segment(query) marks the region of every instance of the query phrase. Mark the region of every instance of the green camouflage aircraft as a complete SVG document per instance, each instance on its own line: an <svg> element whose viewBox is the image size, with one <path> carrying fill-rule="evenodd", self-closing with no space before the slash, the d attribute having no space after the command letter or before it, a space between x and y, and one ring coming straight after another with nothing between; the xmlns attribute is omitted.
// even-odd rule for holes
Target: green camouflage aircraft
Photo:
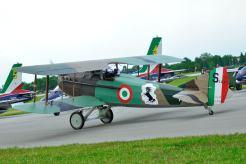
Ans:
<svg viewBox="0 0 246 164"><path fill-rule="evenodd" d="M214 69L208 74L204 74L187 83L184 88L180 88L168 85L141 79L128 74L118 73L117 69L112 72L106 69L108 65L115 64L116 68L119 64L142 65L154 65L166 63L180 62L182 60L177 58L163 55L158 56L150 55L145 56L139 56L131 57L96 60L46 65L28 66L19 68L17 71L25 73L34 74L36 79L37 75L43 75L47 76L46 89L49 85L49 75L58 75L60 89L71 97L53 101L37 102L15 106L16 110L21 110L29 112L44 114L58 114L65 111L74 110L70 117L70 123L72 127L77 130L82 128L85 122L93 111L99 111L96 118L101 120L105 124L113 122L113 113L111 108L118 106L137 107L139 108L144 107L157 108L193 106L203 106L208 110L210 115L214 114L211 108L214 104L219 104L224 103L227 96L228 88L228 77L226 69L222 67ZM46 91L46 101L48 96L48 88Z"/></svg>

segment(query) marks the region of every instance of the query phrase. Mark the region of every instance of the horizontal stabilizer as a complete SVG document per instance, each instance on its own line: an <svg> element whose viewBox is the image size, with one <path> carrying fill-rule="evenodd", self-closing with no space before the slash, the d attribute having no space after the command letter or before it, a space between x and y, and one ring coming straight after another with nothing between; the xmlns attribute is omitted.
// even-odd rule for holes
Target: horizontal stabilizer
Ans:
<svg viewBox="0 0 246 164"><path fill-rule="evenodd" d="M194 104L203 104L207 103L207 94L206 96L203 92L199 91L195 91L185 90L183 91L182 91L174 95L173 96L173 97L178 99L184 102Z"/></svg>

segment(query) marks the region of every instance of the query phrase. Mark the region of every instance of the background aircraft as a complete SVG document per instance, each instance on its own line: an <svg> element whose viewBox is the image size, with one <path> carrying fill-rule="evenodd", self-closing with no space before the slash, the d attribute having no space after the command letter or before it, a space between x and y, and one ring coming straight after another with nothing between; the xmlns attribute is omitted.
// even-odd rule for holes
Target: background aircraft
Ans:
<svg viewBox="0 0 246 164"><path fill-rule="evenodd" d="M241 66L238 70L238 73L236 75L236 83L243 85L246 85L246 66L242 67Z"/></svg>
<svg viewBox="0 0 246 164"><path fill-rule="evenodd" d="M158 80L158 76L159 70L158 65L150 65L149 72L149 79L148 78L148 67L149 66L145 65L139 69L139 73L138 71L133 73L134 75L139 77L143 79L146 79L153 81L157 81ZM154 38L153 38L150 44L149 48L147 52L147 55L152 55L157 56L162 55L162 38L160 37L156 37ZM165 68L161 68L161 70L160 81L163 82L173 80L181 77L177 76L176 77L177 73L183 72L187 69L175 70L173 70Z"/></svg>
<svg viewBox="0 0 246 164"><path fill-rule="evenodd" d="M86 120L95 111L99 112L95 119L99 119L104 123L111 123L113 119L113 114L111 107L119 106L138 107L158 107L162 108L167 107L198 106L203 106L208 110L210 115L214 114L211 108L214 104L219 104L224 103L227 96L229 82L228 81L228 77L227 70L222 67L214 69L208 74L206 73L187 83L184 88L180 88L168 85L141 79L134 76L117 72L109 73L103 70L110 64L149 65L155 65L159 64L159 69L162 63L167 63L180 62L180 59L169 56L159 55L161 56L140 56L121 58L108 59L84 61L48 65L30 66L19 68L18 71L31 74L47 76L46 88L49 88L49 75L59 75L59 86L63 92L64 92L71 97L69 98L51 101L48 101L48 90L46 90L46 102L37 102L15 106L15 109L29 112L45 114L52 114L71 110L75 110L70 117L70 123L72 127L77 130L82 128Z"/></svg>
<svg viewBox="0 0 246 164"><path fill-rule="evenodd" d="M242 67L232 69L228 69L229 76L230 78L230 82L229 86L233 88L237 88L235 89L240 90L242 89L242 85L246 85L246 66L240 66Z"/></svg>
<svg viewBox="0 0 246 164"><path fill-rule="evenodd" d="M61 96L65 96L63 91L59 88L59 87L58 85L55 89L50 91L48 97L48 101L61 99L63 97ZM45 97L40 100L42 101L46 101L46 98Z"/></svg>
<svg viewBox="0 0 246 164"><path fill-rule="evenodd" d="M16 69L22 66L22 64L17 63L12 66L12 69L11 69L6 81L0 93L0 113L2 113L6 112L9 107L11 107L11 104L20 102L24 102L32 99L33 98L33 94L31 91L22 89L23 84L22 83L22 73L16 71Z"/></svg>

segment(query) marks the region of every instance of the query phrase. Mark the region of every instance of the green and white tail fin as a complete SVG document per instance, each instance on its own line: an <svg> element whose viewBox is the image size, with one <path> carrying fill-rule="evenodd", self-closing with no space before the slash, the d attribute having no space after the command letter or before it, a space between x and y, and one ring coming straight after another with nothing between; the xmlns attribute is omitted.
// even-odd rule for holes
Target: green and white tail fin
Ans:
<svg viewBox="0 0 246 164"><path fill-rule="evenodd" d="M162 53L162 38L160 37L156 37L152 39L150 46L148 50L147 55L161 55Z"/></svg>
<svg viewBox="0 0 246 164"><path fill-rule="evenodd" d="M225 102L229 89L229 79L227 71L227 69L222 67L221 67L213 69L209 74L206 73L202 75L197 77L196 79L190 81L183 86L184 90L174 95L173 97L183 101L184 102L194 104L198 104L206 106L212 106L216 104L221 104Z"/></svg>
<svg viewBox="0 0 246 164"><path fill-rule="evenodd" d="M3 87L3 88L0 93L2 94L4 93L8 94L6 93L10 93L12 92L18 88L22 85L22 73L16 71L18 70L15 70L23 65L19 63L13 65L11 70Z"/></svg>
<svg viewBox="0 0 246 164"><path fill-rule="evenodd" d="M229 88L229 75L228 77L227 69L222 67L218 67L220 68L216 68L211 71L210 70L209 77L209 81L208 98L208 105L211 106L215 105L216 104L220 104L224 103L227 97L227 95Z"/></svg>
<svg viewBox="0 0 246 164"><path fill-rule="evenodd" d="M147 55L161 55L162 53L162 38L160 37L156 37L152 39L150 46L148 50ZM148 67L147 65L143 65L139 71L140 76L142 74L146 74L147 72ZM155 65L151 65L150 72L156 67Z"/></svg>

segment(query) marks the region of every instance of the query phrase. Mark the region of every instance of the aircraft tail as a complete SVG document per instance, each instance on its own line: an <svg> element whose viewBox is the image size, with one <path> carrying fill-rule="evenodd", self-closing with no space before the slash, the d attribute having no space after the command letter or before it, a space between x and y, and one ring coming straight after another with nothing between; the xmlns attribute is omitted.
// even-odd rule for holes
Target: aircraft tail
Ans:
<svg viewBox="0 0 246 164"><path fill-rule="evenodd" d="M152 39L150 46L148 50L147 55L157 55L155 56L160 55L162 54L162 38L160 37L156 37Z"/></svg>
<svg viewBox="0 0 246 164"><path fill-rule="evenodd" d="M12 69L11 69L6 81L3 87L3 88L0 93L11 93L16 90L21 89L22 85L22 73L16 71L17 68L22 66L23 65L19 63L12 65Z"/></svg>
<svg viewBox="0 0 246 164"><path fill-rule="evenodd" d="M150 46L148 50L147 55L155 55L155 56L163 54L162 53L162 38L160 37L156 37L152 39ZM147 65L145 65L140 69L139 73L140 75L142 74L146 74L147 72ZM153 69L154 70L157 65L151 65L150 71L151 73Z"/></svg>
<svg viewBox="0 0 246 164"><path fill-rule="evenodd" d="M213 69L209 74L209 81L208 98L208 104L209 106L213 106L215 104L220 104L224 103L227 97L227 95L229 88L229 77L227 71L227 69L222 67L218 67L220 68Z"/></svg>
<svg viewBox="0 0 246 164"><path fill-rule="evenodd" d="M178 93L173 96L174 97L183 101L183 102L195 104L204 104L202 105L212 106L216 104L223 104L228 96L229 86L229 79L227 71L227 69L223 67L219 67L214 69L209 72L197 77L196 79L192 80L185 84L184 89L184 90Z"/></svg>

